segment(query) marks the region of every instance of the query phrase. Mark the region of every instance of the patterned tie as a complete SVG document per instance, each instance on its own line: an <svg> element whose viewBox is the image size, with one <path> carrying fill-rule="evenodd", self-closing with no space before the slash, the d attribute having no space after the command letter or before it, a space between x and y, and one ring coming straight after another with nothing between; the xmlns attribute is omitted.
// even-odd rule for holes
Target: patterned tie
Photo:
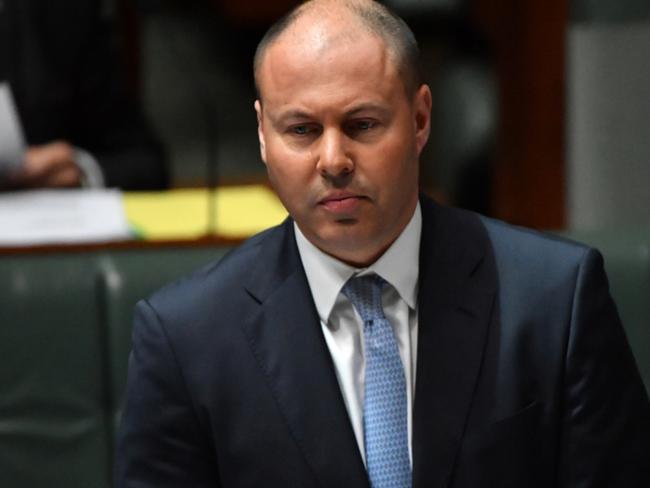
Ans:
<svg viewBox="0 0 650 488"><path fill-rule="evenodd" d="M383 311L382 304L382 288L385 281L377 275L372 275L349 279L342 291L351 302L364 322L365 368L365 388L363 421L367 468L372 488L410 488L412 484L408 445L406 385L404 372L394 332Z"/></svg>

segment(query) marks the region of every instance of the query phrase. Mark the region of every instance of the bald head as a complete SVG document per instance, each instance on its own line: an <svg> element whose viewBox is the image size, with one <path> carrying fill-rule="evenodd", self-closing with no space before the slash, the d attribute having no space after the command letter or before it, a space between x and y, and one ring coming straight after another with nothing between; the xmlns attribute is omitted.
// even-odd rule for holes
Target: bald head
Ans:
<svg viewBox="0 0 650 488"><path fill-rule="evenodd" d="M302 4L290 12L270 28L258 45L254 61L255 82L260 100L263 96L261 82L261 69L269 50L279 42L310 49L314 56L324 55L328 50L342 43L352 44L363 41L364 36L375 36L382 40L398 70L407 93L413 94L421 84L419 68L419 50L413 34L404 21L382 5L372 0L312 0Z"/></svg>

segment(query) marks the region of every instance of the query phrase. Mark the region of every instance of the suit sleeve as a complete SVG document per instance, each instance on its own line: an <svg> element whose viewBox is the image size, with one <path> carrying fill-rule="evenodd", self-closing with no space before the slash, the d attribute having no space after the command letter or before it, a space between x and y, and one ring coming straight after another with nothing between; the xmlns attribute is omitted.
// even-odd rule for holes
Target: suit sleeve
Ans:
<svg viewBox="0 0 650 488"><path fill-rule="evenodd" d="M564 410L559 478L561 487L646 488L650 486L650 408L647 395L636 366L615 306L609 292L601 255L597 251L588 250L579 268L573 305L565 368Z"/></svg>
<svg viewBox="0 0 650 488"><path fill-rule="evenodd" d="M189 488L218 487L217 459L211 444L209 433L201 428L180 368L162 322L148 302L142 301L136 308L131 355L129 359L126 400L117 446L115 476L117 488L153 488L178 487Z"/></svg>

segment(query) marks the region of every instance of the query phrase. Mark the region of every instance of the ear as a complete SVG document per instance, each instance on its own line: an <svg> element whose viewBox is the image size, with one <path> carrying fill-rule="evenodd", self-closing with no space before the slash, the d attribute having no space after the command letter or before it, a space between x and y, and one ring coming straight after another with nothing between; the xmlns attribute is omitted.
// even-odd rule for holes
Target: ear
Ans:
<svg viewBox="0 0 650 488"><path fill-rule="evenodd" d="M266 164L266 150L265 137L263 127L263 113L260 99L254 102L254 107L256 112L258 127L258 136L260 148L260 153L262 161Z"/></svg>
<svg viewBox="0 0 650 488"><path fill-rule="evenodd" d="M427 84L422 84L415 94L413 102L414 113L415 133L417 151L419 156L429 138L431 119L432 97L430 89Z"/></svg>

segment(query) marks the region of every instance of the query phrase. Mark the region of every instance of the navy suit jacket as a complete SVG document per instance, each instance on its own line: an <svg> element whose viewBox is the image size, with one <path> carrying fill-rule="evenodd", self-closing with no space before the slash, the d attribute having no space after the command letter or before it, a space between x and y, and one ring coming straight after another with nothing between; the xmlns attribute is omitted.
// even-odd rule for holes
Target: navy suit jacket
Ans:
<svg viewBox="0 0 650 488"><path fill-rule="evenodd" d="M599 253L581 245L519 229L466 212L445 208L424 200L418 301L419 326L413 430L413 487L622 487L650 487L650 406L611 298ZM296 246L291 219L255 237L218 263L162 290L137 306L126 404L117 455L116 478L118 487L369 487L368 481Z"/></svg>

